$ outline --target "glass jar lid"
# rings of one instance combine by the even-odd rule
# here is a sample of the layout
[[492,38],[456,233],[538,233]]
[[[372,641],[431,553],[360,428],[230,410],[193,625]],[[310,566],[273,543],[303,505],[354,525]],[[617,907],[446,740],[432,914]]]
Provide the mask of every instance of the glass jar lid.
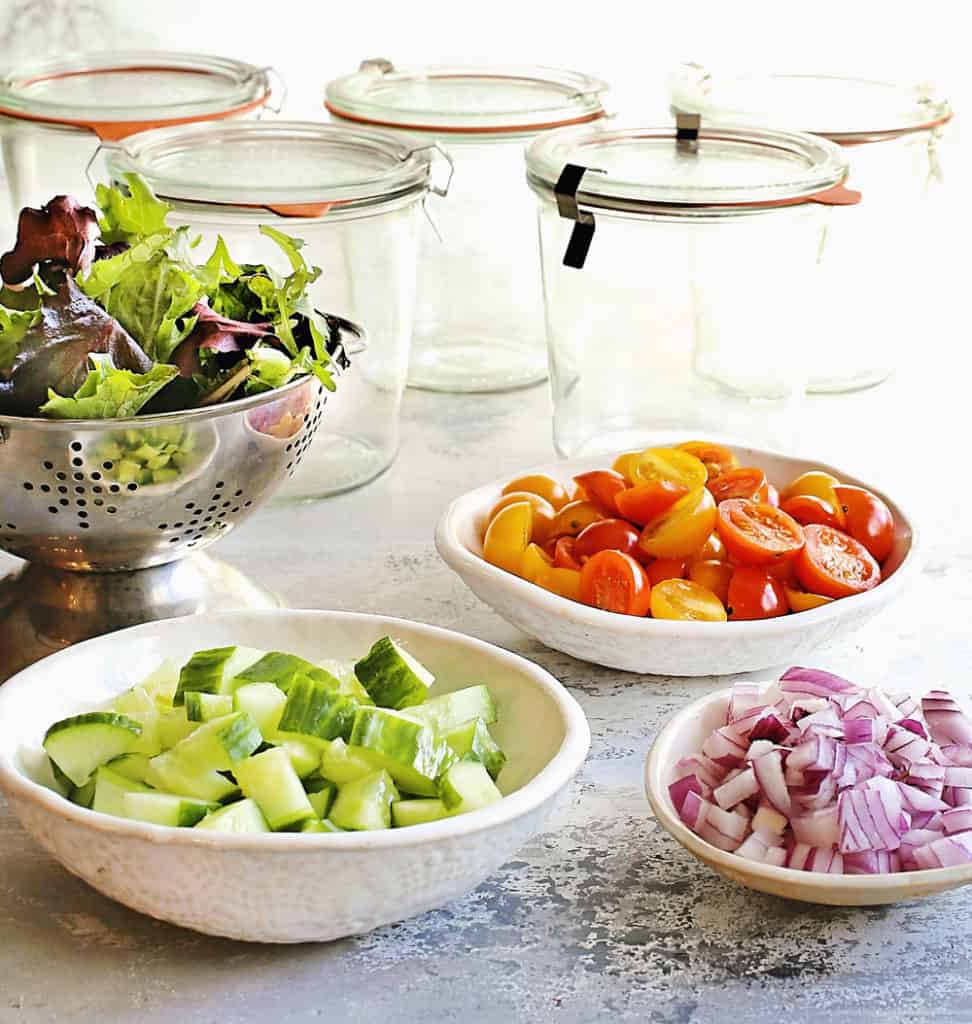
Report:
[[239,115],[263,106],[272,94],[268,71],[243,62],[204,55],[166,52],[115,51],[87,54],[17,68],[0,77],[0,114],[19,119],[57,124],[93,130],[102,140],[116,141],[134,133],[156,127]]
[[336,204],[366,205],[426,190],[430,183],[430,147],[415,139],[398,138],[366,129],[314,122],[240,120],[199,123],[145,132],[126,139],[122,147],[108,151],[108,169],[113,180],[132,170],[144,177],[154,192],[162,198],[239,207],[262,207],[285,216],[319,217]]
[[696,64],[684,64],[675,72],[670,83],[672,106],[677,110],[700,114],[706,119],[736,124],[771,127],[816,133],[843,144],[870,142],[933,128],[945,123],[953,117],[949,103],[930,85],[912,85],[862,78],[815,74],[723,74]]
[[416,131],[483,134],[527,133],[593,121],[605,115],[600,96],[608,86],[599,80],[577,72],[530,66],[437,66],[400,70],[384,59],[364,61],[358,71],[327,84],[325,107],[339,118]]

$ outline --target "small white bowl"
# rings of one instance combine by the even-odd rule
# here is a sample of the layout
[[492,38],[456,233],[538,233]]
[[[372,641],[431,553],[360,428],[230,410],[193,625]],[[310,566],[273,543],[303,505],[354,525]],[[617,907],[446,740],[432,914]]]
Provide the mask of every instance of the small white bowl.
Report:
[[725,724],[731,690],[723,690],[689,704],[669,720],[658,734],[646,759],[645,772],[645,790],[654,815],[663,828],[694,856],[728,879],[755,890],[804,902],[842,906],[860,906],[886,904],[932,895],[972,883],[972,864],[937,869],[877,875],[828,875],[762,864],[718,849],[703,840],[681,821],[667,789],[676,779],[675,767],[680,759],[698,753],[708,735],[719,726]]
[[[0,786],[26,829],[65,867],[104,894],[142,913],[205,933],[261,942],[323,941],[364,932],[429,910],[474,889],[541,828],[556,799],[582,765],[590,744],[590,731],[580,706],[550,674],[525,659],[475,639],[428,625],[362,614],[285,610],[191,617],[147,624],[82,643],[35,664],[0,687]],[[437,675],[436,694],[480,682],[487,683],[497,701],[499,719],[493,729],[509,760],[498,781],[505,799],[471,814],[397,830],[358,833],[237,835],[161,827],[117,818],[79,808],[28,775],[49,724],[108,700],[146,675],[164,658],[186,659],[197,649],[238,643],[293,652],[312,660],[357,658],[385,633],[398,638]]]
[[[462,495],[450,505],[437,526],[436,545],[441,556],[478,597],[505,619],[551,648],[585,661],[630,672],[674,676],[705,676],[749,672],[803,660],[819,645],[839,639],[858,628],[898,596],[917,568],[917,536],[912,522],[896,503],[870,485],[826,464],[733,445],[743,465],[759,466],[772,484],[781,488],[801,473],[814,469],[827,471],[848,484],[869,487],[886,501],[895,517],[895,544],[884,569],[889,575],[874,589],[804,612],[767,620],[732,622],[679,622],[614,614],[563,598],[486,562],[482,556],[482,534],[490,512],[510,478],[492,482]],[[604,455],[550,463],[523,472],[547,474],[567,485],[576,474],[611,466],[612,456]]]

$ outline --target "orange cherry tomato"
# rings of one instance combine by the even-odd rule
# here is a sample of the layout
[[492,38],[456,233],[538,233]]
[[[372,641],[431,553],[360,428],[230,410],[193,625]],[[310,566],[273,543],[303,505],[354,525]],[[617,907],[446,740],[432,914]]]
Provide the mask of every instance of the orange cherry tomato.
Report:
[[836,508],[838,504],[834,491],[839,482],[836,477],[822,471],[810,471],[795,478],[780,494],[781,501],[785,501],[796,495],[807,495],[819,498]]
[[557,539],[555,543],[552,566],[579,571],[582,565],[576,554],[576,538],[569,536],[565,536]]
[[766,502],[776,507],[781,507],[780,494],[777,488],[773,484],[769,483],[767,486],[767,493]]
[[683,484],[667,481],[659,480],[634,486],[616,495],[616,503],[619,514],[628,520],[640,526],[646,526],[669,510],[678,500],[690,492]]
[[566,505],[558,511],[549,531],[549,538],[555,538],[563,536],[576,536],[587,526],[604,518],[593,502],[575,501]]
[[603,550],[592,556],[585,564],[580,575],[580,595],[583,602],[603,610],[637,616],[646,616],[650,606],[651,587],[646,572],[640,564],[630,556],[619,551]]
[[513,504],[525,501],[530,503],[533,508],[533,527],[532,540],[540,544],[544,543],[549,535],[556,513],[548,501],[536,494],[529,492],[522,491],[505,494],[494,506],[489,517],[491,521],[501,509]]
[[612,465],[612,470],[620,474],[630,483],[634,483],[632,472],[634,463],[640,455],[641,451],[631,451],[623,453],[616,457]]
[[705,560],[726,561],[728,557],[725,547],[716,529],[710,535],[700,552],[695,556],[695,560],[707,561]]
[[518,573],[522,559],[531,541],[533,511],[530,502],[516,502],[500,510],[490,523],[487,529],[484,540],[484,558],[489,562],[512,573]]
[[612,470],[598,470],[581,474],[574,478],[579,490],[586,494],[586,499],[598,507],[603,514],[614,517],[618,515],[618,510],[615,499],[618,494],[628,488],[627,478]]
[[732,561],[740,565],[767,567],[791,559],[804,547],[803,527],[782,510],[768,504],[742,499],[731,499],[720,503],[718,511],[718,530]]
[[551,567],[553,563],[549,555],[536,543],[531,543],[527,548],[521,559],[519,571],[520,576],[532,582],[540,572]]
[[602,550],[618,550],[634,555],[640,539],[640,532],[624,519],[603,519],[588,526],[575,538],[574,555],[581,560],[585,560]]
[[685,560],[679,559],[653,559],[645,566],[650,582],[653,586],[667,579],[681,579],[685,577],[687,569]]
[[809,593],[797,587],[788,586],[784,583],[784,590],[789,607],[792,612],[798,612],[810,610],[832,602],[833,598],[828,597],[818,594]]
[[729,584],[734,571],[732,566],[725,561],[711,560],[695,560],[688,566],[688,578],[709,590],[717,596],[723,605],[728,604],[728,596]]
[[576,570],[565,568],[552,567],[541,571],[533,582],[544,589],[563,597],[577,602],[581,602],[580,589],[581,573]]
[[672,448],[649,448],[640,453],[631,463],[630,472],[633,483],[637,485],[660,480],[665,480],[680,484],[691,491],[704,486],[708,477],[706,467],[697,457],[687,452]]
[[881,571],[878,563],[863,544],[841,531],[819,524],[813,524],[804,528],[805,546],[796,558],[795,567],[800,584],[808,592],[834,598],[839,598],[869,590],[881,581]]
[[690,580],[678,580],[670,579],[662,582],[652,589],[650,607],[653,618],[684,621],[726,621],[727,616],[723,604],[715,594],[703,586]]
[[704,546],[716,523],[717,513],[715,502],[710,492],[704,487],[700,487],[675,503],[665,515],[646,526],[641,536],[640,547],[645,554],[657,558],[689,558],[697,554]]
[[820,498],[810,495],[794,495],[783,502],[781,508],[789,515],[802,525],[810,525],[815,523],[829,526],[840,529],[843,525],[843,518],[836,507]]
[[763,471],[755,467],[743,467],[730,470],[718,477],[709,481],[708,486],[717,504],[725,500],[743,498],[765,502],[768,496],[768,483]]
[[534,474],[517,478],[506,485],[503,490],[503,495],[516,491],[524,491],[538,495],[550,503],[557,512],[569,501],[567,490],[560,483],[545,475]]
[[771,618],[786,614],[789,608],[782,583],[770,573],[758,568],[738,567],[733,573],[729,583],[727,608],[729,620],[749,620]]
[[676,446],[679,450],[688,452],[700,460],[706,468],[709,481],[737,467],[739,462],[736,456],[729,448],[716,443],[701,441],[689,441]]
[[883,500],[864,488],[841,485],[834,488],[845,523],[846,532],[862,544],[879,563],[883,563],[891,552],[894,539],[894,520],[889,508]]

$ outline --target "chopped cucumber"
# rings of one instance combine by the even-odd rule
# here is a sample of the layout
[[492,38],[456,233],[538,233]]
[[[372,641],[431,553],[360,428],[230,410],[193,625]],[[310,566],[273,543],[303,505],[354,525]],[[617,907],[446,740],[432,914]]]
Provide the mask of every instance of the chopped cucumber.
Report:
[[94,798],[96,786],[96,780],[93,776],[83,787],[74,787],[69,795],[69,799],[76,804],[91,809]]
[[159,728],[160,714],[158,703],[142,686],[136,686],[119,696],[111,705],[111,710],[139,723],[143,730],[136,744],[131,748],[132,752],[153,756],[161,751],[162,747]]
[[95,784],[92,809],[99,812],[125,818],[124,798],[127,793],[150,792],[147,786],[127,778],[113,771],[109,767],[102,766],[97,769],[94,780]]
[[218,771],[212,770],[201,772],[195,772],[187,768],[174,756],[171,750],[150,759],[146,782],[155,788],[164,791],[208,801],[221,802],[239,793],[238,787]]
[[113,712],[91,712],[60,720],[48,729],[43,742],[44,748],[50,758],[76,786],[83,786],[98,768],[114,758],[130,751],[136,744],[142,733],[142,726],[134,720]]
[[50,773],[50,778],[46,778],[45,773],[41,772],[41,777],[39,781],[58,792],[61,796],[69,796],[74,789],[77,788],[67,775],[61,770],[53,760],[48,756],[46,759],[46,765],[49,769]]
[[187,769],[196,772],[232,770],[235,765],[249,756],[261,746],[262,737],[253,719],[245,711],[232,713],[209,721],[195,729],[193,733],[173,747],[169,753]]
[[273,831],[281,830],[315,816],[314,810],[293,767],[289,755],[281,748],[272,748],[264,752],[248,758],[235,766],[235,774],[245,796],[256,801]]
[[346,831],[346,830],[337,826],[329,819],[320,820],[310,819],[303,823],[300,830],[303,833],[338,833]]
[[391,826],[391,804],[398,799],[398,793],[390,774],[382,769],[340,787],[329,817],[340,828],[348,830],[373,830],[386,829]]
[[358,710],[348,748],[377,768],[385,768],[403,791],[421,796],[437,796],[436,781],[458,758],[445,741],[437,737],[431,729],[397,712],[381,707],[365,707]]
[[212,694],[195,691],[187,691],[184,696],[187,720],[194,722],[206,722],[232,713],[234,709],[233,695]]
[[482,764],[470,761],[463,761],[454,765],[448,770],[440,781],[439,788],[441,799],[451,815],[466,813],[488,806],[502,799],[502,795]]
[[136,753],[128,753],[112,760],[108,765],[111,770],[132,780],[144,783],[147,779],[150,759],[147,755]]
[[410,717],[427,725],[440,734],[445,735],[468,723],[481,719],[488,725],[496,721],[497,716],[495,704],[488,688],[484,685],[477,685],[427,700],[421,705],[407,709],[405,713]]
[[147,677],[139,685],[160,705],[166,707],[171,706],[178,686],[180,670],[178,662],[171,658],[164,661]]
[[395,827],[404,827],[439,820],[450,815],[441,799],[416,799],[395,801],[391,806],[392,822]]
[[236,679],[237,686],[250,683],[272,683],[282,690],[286,692],[295,676],[308,674],[316,668],[312,663],[295,655],[281,652],[270,652],[265,654],[254,663],[238,673]]
[[159,721],[159,737],[163,751],[170,749],[193,732],[199,723],[189,721],[184,706],[180,706],[163,713]]
[[460,758],[469,759],[482,763],[492,779],[496,779],[506,762],[506,756],[491,735],[483,719],[476,719],[451,732],[445,737],[448,744]]
[[283,691],[273,683],[251,683],[240,687],[233,693],[233,708],[238,711],[245,711],[252,717],[264,738],[272,738],[276,733],[287,697]]
[[250,799],[244,799],[213,812],[197,823],[194,828],[229,833],[265,833],[271,831],[257,803]]
[[374,772],[375,768],[372,762],[358,755],[349,749],[343,740],[338,739],[328,744],[321,757],[320,768],[321,775],[340,786]]
[[128,792],[123,795],[123,806],[126,817],[159,825],[174,827],[192,827],[209,813],[219,809],[220,804],[167,793],[153,792]]
[[215,694],[232,693],[236,676],[259,659],[263,655],[261,651],[239,646],[231,646],[197,652],[181,670],[178,686],[172,702],[177,705],[183,705],[186,691],[194,691]]
[[333,784],[328,784],[319,790],[308,794],[308,799],[318,818],[322,819],[326,818],[335,798],[337,790]]
[[[279,731],[309,736],[324,740],[346,739],[350,736],[358,706],[353,699],[338,692],[338,681],[329,676],[330,682],[308,676],[298,676],[291,681],[287,695],[287,700],[279,724]],[[325,676],[323,670],[315,670]]]
[[342,661],[335,659],[326,659],[318,663],[318,667],[339,681],[339,692],[343,693],[352,697],[360,703],[369,705],[374,703],[368,692],[357,677],[355,673],[355,661]]
[[316,741],[307,737],[279,734],[272,745],[282,747],[289,755],[294,768],[300,778],[305,779],[319,771],[322,754],[322,741]]
[[429,688],[434,682],[434,675],[389,637],[384,637],[373,645],[368,655],[355,664],[355,674],[378,706],[399,709],[420,704],[424,701]]

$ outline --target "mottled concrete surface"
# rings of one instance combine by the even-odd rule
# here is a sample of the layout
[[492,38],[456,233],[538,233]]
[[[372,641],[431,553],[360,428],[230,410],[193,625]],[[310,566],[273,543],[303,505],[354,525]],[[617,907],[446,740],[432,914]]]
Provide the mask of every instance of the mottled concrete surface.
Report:
[[[717,681],[635,677],[587,666],[542,648],[483,607],[437,559],[430,540],[436,517],[451,496],[475,484],[550,457],[545,391],[467,399],[409,394],[403,455],[393,470],[367,489],[318,505],[267,509],[220,545],[218,553],[280,592],[291,604],[386,612],[449,626],[522,652],[555,672],[582,702],[595,735],[590,759],[551,827],[474,893],[438,911],[361,938],[325,946],[255,947],[207,938],[160,924],[113,904],[69,876],[35,847],[0,801],[0,1022],[113,1021],[257,1022],[321,1019],[342,1020],[588,1022],[593,1020],[753,1024],[788,1019],[844,1024],[972,1021],[972,888],[911,904],[865,910],[814,908],[748,892],[720,879],[692,859],[651,819],[640,785],[643,758],[655,731],[673,710],[717,685]],[[972,523],[960,505],[972,492],[956,446],[968,434],[960,393],[965,370],[943,383],[931,364],[872,394],[813,403],[805,415],[816,439],[810,450],[871,476],[908,501],[925,526],[926,570],[910,595],[846,644],[821,651],[816,663],[866,681],[918,687],[943,682],[969,693]]]

